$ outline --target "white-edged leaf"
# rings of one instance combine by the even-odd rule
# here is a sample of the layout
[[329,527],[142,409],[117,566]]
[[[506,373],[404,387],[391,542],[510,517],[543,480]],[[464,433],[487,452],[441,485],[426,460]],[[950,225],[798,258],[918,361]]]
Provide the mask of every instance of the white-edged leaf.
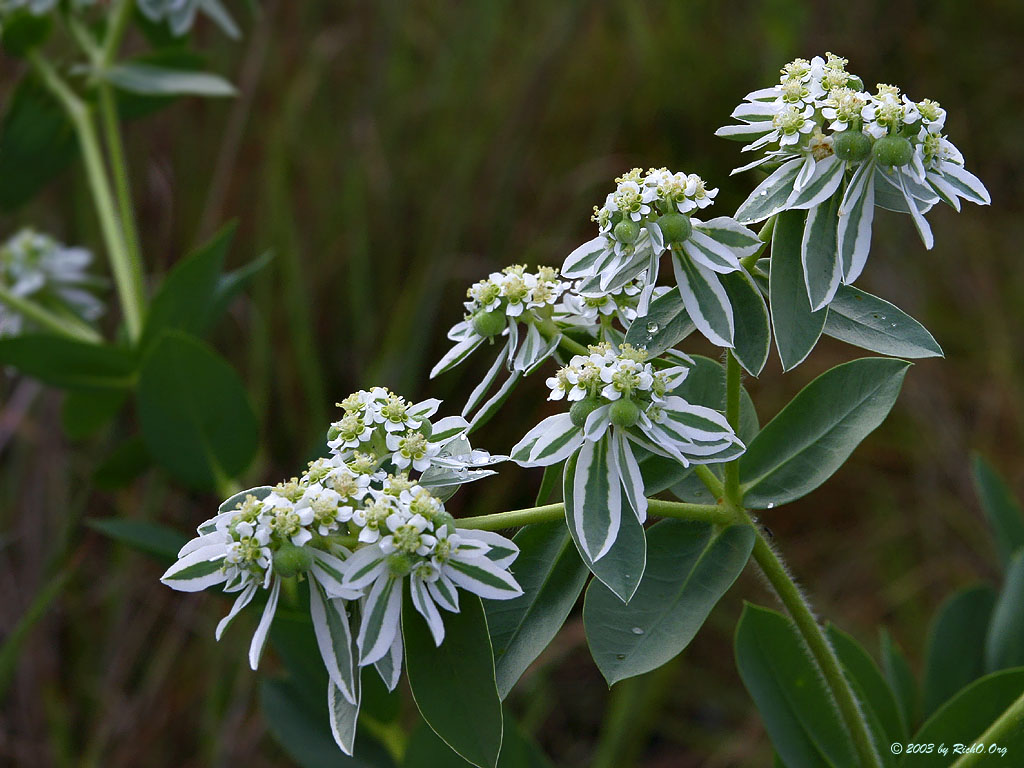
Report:
[[843,267],[844,281],[849,284],[855,281],[862,271],[869,256],[874,208],[875,191],[874,178],[876,167],[874,160],[869,160],[861,165],[854,174],[847,188],[840,205],[838,231],[838,246]]
[[697,263],[717,273],[726,274],[739,269],[739,262],[734,253],[727,247],[695,228],[688,239],[682,243],[683,250]]
[[256,670],[276,611],[281,587],[281,581],[280,577],[274,577],[272,583],[267,602],[251,642],[249,652],[249,660],[251,669]]
[[648,505],[644,487],[644,482],[640,467],[623,432],[614,430],[610,438],[610,458],[616,465],[626,499],[640,523],[646,522]]
[[692,261],[686,253],[673,252],[672,262],[679,292],[690,319],[701,333],[717,346],[733,348],[734,324],[732,309],[727,295],[717,275],[705,267]]
[[812,174],[799,189],[795,189],[786,202],[786,209],[807,209],[818,205],[836,193],[843,179],[846,163],[833,155],[815,163]]
[[562,275],[571,279],[577,279],[589,276],[595,273],[595,267],[608,250],[608,240],[602,234],[582,244],[575,249],[566,257],[560,270]]
[[703,222],[693,222],[693,228],[701,232],[730,249],[737,257],[744,258],[754,254],[764,246],[757,234],[730,217],[722,216]]
[[209,97],[222,97],[235,96],[237,92],[233,85],[218,75],[210,73],[171,69],[138,62],[123,62],[100,72],[102,78],[120,90],[148,96],[170,96],[193,95]]
[[332,682],[352,704],[356,703],[354,660],[352,653],[352,638],[348,622],[344,601],[327,599],[317,581],[310,580],[309,586],[310,600],[310,612],[316,640],[323,661]]
[[497,357],[482,379],[470,394],[461,412],[461,416],[464,418],[474,410],[482,401],[485,395],[491,388],[501,372],[505,369],[505,353],[503,349]]
[[987,189],[978,177],[971,173],[961,166],[951,163],[945,163],[942,167],[941,173],[944,180],[957,191],[960,196],[976,204],[987,205],[991,204],[991,196]]
[[796,178],[803,163],[798,157],[784,163],[765,179],[751,194],[737,210],[735,218],[742,223],[752,223],[766,219],[784,209],[793,190]]
[[365,666],[375,662],[387,654],[399,628],[402,597],[402,581],[395,578],[377,578],[370,591],[363,608],[361,625],[357,641],[360,652],[359,666]]
[[922,214],[919,210],[913,198],[907,188],[906,179],[906,175],[901,172],[897,172],[898,183],[904,197],[907,202],[909,211],[915,226],[926,248],[930,250],[934,245],[934,237],[929,224]]
[[476,335],[458,341],[441,359],[434,367],[429,374],[429,378],[433,378],[445,371],[456,366],[464,360],[478,347],[485,341],[483,336]]
[[842,281],[843,270],[838,248],[838,213],[840,202],[839,194],[832,197],[816,206],[809,208],[801,242],[801,261],[805,285],[812,310],[817,311],[831,302]]
[[328,686],[328,705],[330,724],[333,737],[342,752],[349,756],[353,756],[357,724],[361,700],[361,692],[357,676],[356,681],[356,690],[352,702],[332,681]]

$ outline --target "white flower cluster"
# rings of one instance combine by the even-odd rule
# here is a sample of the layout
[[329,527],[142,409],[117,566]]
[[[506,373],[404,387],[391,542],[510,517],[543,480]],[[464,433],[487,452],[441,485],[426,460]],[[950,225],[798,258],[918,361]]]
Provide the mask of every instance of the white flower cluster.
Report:
[[599,208],[595,206],[592,219],[597,222],[601,233],[615,244],[618,249],[628,248],[638,242],[644,225],[666,214],[686,214],[712,205],[719,189],[708,189],[704,180],[698,175],[670,171],[666,168],[650,169],[645,173],[639,168],[634,168],[627,173],[615,179],[616,189],[607,195],[604,205]]
[[[733,173],[770,163],[778,166],[738,209],[737,220],[746,223],[760,221],[785,210],[808,210],[807,231],[835,239],[834,267],[818,289],[808,276],[808,295],[814,310],[830,303],[840,283],[852,283],[862,271],[869,253],[874,205],[910,215],[927,249],[933,246],[933,236],[924,215],[939,200],[960,211],[960,199],[987,205],[991,198],[980,180],[964,168],[964,157],[942,132],[947,112],[932,100],[914,101],[892,85],[878,84],[874,93],[864,90],[862,79],[846,71],[847,60],[830,53],[825,58],[797,59],[784,66],[779,84],[750,93],[731,115],[741,123],[720,128],[715,135],[751,141],[743,151],[763,151],[762,155]],[[817,237],[804,237],[804,243],[813,243]]]
[[[435,491],[489,475],[494,458],[482,451],[472,451],[463,434],[468,426],[459,416],[430,423],[438,401],[411,404],[382,387],[354,393],[343,401],[345,427],[332,426],[331,455],[310,463],[306,474],[275,486],[250,489],[227,500],[214,517],[197,527],[198,536],[181,548],[177,562],[162,576],[162,582],[180,591],[199,591],[215,585],[237,596],[231,610],[217,626],[216,639],[261,590],[267,591],[267,602],[249,648],[251,668],[257,668],[286,578],[308,581],[311,615],[321,654],[331,680],[330,696],[332,715],[344,709],[338,697],[358,708],[360,667],[373,664],[391,689],[397,684],[402,654],[400,625],[402,582],[408,576],[413,604],[426,621],[438,645],[445,635],[438,607],[451,612],[459,611],[458,587],[490,599],[509,599],[523,592],[507,570],[519,551],[513,543],[495,533],[460,530]],[[417,482],[406,473],[386,474],[385,470],[405,467],[424,472]],[[431,444],[411,450],[412,435],[429,436]],[[361,616],[358,635],[354,640],[348,624],[350,615]],[[351,739],[338,739],[342,748],[351,754]],[[353,415],[363,424],[355,428]]]
[[[14,235],[0,247],[0,286],[17,298],[30,300],[46,308],[59,312],[68,312],[87,322],[95,321],[103,312],[103,303],[91,292],[103,285],[103,281],[87,272],[92,258],[91,252],[83,248],[64,246],[49,236],[27,229]],[[25,330],[27,321],[18,313],[0,304],[0,336],[17,335]]]
[[685,368],[676,366],[667,371],[656,372],[650,363],[646,362],[647,354],[643,349],[634,349],[630,344],[624,344],[617,351],[608,343],[591,346],[589,355],[576,355],[552,377],[547,378],[546,383],[550,390],[548,400],[559,400],[566,398],[571,402],[583,401],[588,398],[598,398],[610,402],[622,398],[651,401],[660,400],[679,376],[685,377]]
[[604,342],[590,347],[589,355],[578,355],[547,381],[551,400],[566,399],[573,404],[569,412],[549,417],[528,432],[511,451],[511,458],[523,466],[548,466],[566,460],[566,493],[567,517],[579,548],[594,562],[606,555],[615,544],[622,522],[622,497],[626,501],[640,524],[646,520],[647,506],[644,481],[634,447],[674,460],[683,465],[728,461],[743,453],[744,446],[720,412],[691,404],[672,392],[688,374],[689,359],[677,353],[663,369],[647,361],[646,351],[622,344],[618,349]]
[[[642,272],[637,279],[628,282],[612,291],[591,290],[586,287],[583,280],[575,281],[571,290],[566,292],[560,304],[556,309],[555,317],[558,321],[574,326],[593,330],[617,317],[625,328],[638,317],[638,308],[646,282],[646,273]],[[654,288],[654,299],[668,291],[667,287]]]

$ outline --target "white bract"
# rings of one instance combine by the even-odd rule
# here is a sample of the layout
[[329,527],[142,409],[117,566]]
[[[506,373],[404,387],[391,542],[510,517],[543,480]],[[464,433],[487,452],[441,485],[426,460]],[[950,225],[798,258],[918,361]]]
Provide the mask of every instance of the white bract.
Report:
[[[646,520],[647,504],[640,464],[634,453],[635,446],[688,466],[693,463],[713,463],[731,460],[743,452],[744,446],[720,412],[690,403],[671,392],[683,382],[689,369],[683,364],[657,369],[646,358],[646,353],[625,343],[617,349],[606,343],[592,346],[589,355],[578,355],[547,381],[552,401],[565,399],[573,404],[569,412],[549,417],[528,432],[511,451],[511,458],[522,466],[548,466],[576,456],[571,499],[566,498],[567,516],[578,544],[593,562],[605,556],[614,544],[620,528],[622,496],[640,522]],[[574,462],[566,462],[567,473]]]
[[855,282],[868,258],[875,205],[910,215],[927,249],[933,247],[933,235],[924,215],[939,200],[960,211],[960,199],[987,205],[991,197],[980,180],[964,168],[963,156],[942,133],[947,112],[928,98],[916,103],[893,85],[878,84],[874,93],[865,91],[862,80],[846,71],[847,60],[830,53],[825,58],[797,59],[783,67],[779,85],[751,92],[732,114],[741,123],[720,128],[715,135],[751,141],[742,150],[764,153],[732,173],[768,164],[775,168],[738,209],[736,218],[745,223],[758,222],[785,210],[808,210],[801,250],[807,295],[814,311],[830,303],[841,284]]
[[[449,329],[448,338],[456,343],[431,370],[431,378],[458,365],[486,341],[505,339],[496,360],[479,385],[475,388],[462,412],[465,417],[479,407],[475,420],[501,403],[522,376],[530,373],[555,352],[561,339],[561,332],[551,319],[558,301],[569,286],[552,267],[539,267],[536,273],[527,272],[524,265],[511,265],[468,288],[465,319]],[[504,368],[511,371],[511,375],[490,400],[484,403],[484,399]]]
[[598,224],[600,235],[577,248],[566,258],[561,271],[564,276],[577,280],[575,293],[592,301],[615,294],[634,281],[642,284],[635,315],[646,316],[658,280],[661,257],[666,248],[671,249],[675,281],[686,309],[697,328],[717,346],[732,347],[735,328],[731,304],[719,276],[741,270],[740,259],[754,253],[763,246],[756,235],[729,217],[718,217],[705,222],[690,215],[711,205],[718,190],[708,189],[705,181],[695,174],[674,173],[665,168],[643,171],[636,167],[616,180],[616,190],[608,195],[603,207],[595,209],[593,220]]
[[[104,286],[104,281],[87,272],[93,256],[84,248],[64,246],[51,237],[26,228],[13,236],[0,247],[0,286],[15,297],[28,300],[57,313],[69,313],[87,322],[93,322],[103,313],[104,305],[94,294],[95,289]],[[0,336],[14,336],[31,328],[31,322],[7,306],[0,304]]]

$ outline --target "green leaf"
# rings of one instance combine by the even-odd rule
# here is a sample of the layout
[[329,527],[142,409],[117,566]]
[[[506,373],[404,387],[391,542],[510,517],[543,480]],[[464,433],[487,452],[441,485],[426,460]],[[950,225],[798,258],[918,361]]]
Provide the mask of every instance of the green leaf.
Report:
[[734,354],[745,370],[753,376],[758,376],[765,366],[769,355],[771,343],[771,330],[769,314],[763,297],[750,276],[742,270],[721,276],[722,283],[730,300],[733,312],[735,325],[734,344]]
[[949,597],[938,610],[929,629],[924,669],[923,692],[924,716],[929,716],[960,689],[984,673],[985,636],[996,597],[995,593],[988,585],[979,585],[958,591]]
[[225,274],[220,277],[211,302],[207,320],[210,327],[217,322],[222,315],[226,313],[234,300],[244,289],[254,276],[264,269],[273,260],[273,252],[267,251],[241,267]]
[[919,704],[919,694],[916,682],[907,659],[886,630],[883,627],[880,631],[880,643],[882,659],[882,667],[886,680],[896,696],[905,722],[911,728],[917,721],[917,715]]
[[584,621],[588,643],[594,659],[609,685],[656,669],[683,651],[697,633],[714,607],[746,566],[754,543],[754,531],[750,525],[734,525],[717,534],[710,523],[664,519],[648,530],[648,563],[639,587],[628,604],[623,604],[619,598],[600,582],[593,581],[587,591],[584,609]]
[[[194,72],[202,70],[206,64],[205,58],[196,52],[180,47],[160,47],[127,60],[130,65],[140,64],[179,71]],[[148,95],[115,89],[114,93],[117,103],[119,116],[124,120],[133,120],[146,117],[159,111],[176,102],[181,97],[176,95]]]
[[189,539],[186,535],[175,529],[154,522],[110,517],[105,518],[89,518],[84,521],[87,526],[114,540],[127,545],[132,548],[152,555],[161,560],[172,562],[176,560],[178,552]]
[[3,49],[4,53],[10,56],[24,57],[32,50],[44,44],[51,33],[53,24],[52,15],[48,13],[37,14],[26,8],[11,10],[5,10],[0,29],[0,45]]
[[993,608],[985,646],[985,668],[987,672],[1014,667],[1024,666],[1024,550],[1020,550],[1012,559],[1006,573],[1005,581]]
[[646,562],[646,541],[643,527],[629,508],[625,498],[620,500],[621,508],[625,510],[621,517],[620,529],[612,546],[606,554],[595,562],[587,554],[578,538],[573,521],[573,480],[578,454],[574,454],[566,462],[563,474],[563,496],[565,500],[566,524],[582,560],[594,575],[625,602],[633,595],[640,581]]
[[666,350],[673,347],[692,333],[696,328],[686,311],[680,296],[676,291],[670,291],[651,302],[648,313],[645,317],[636,319],[627,330],[625,341],[636,347],[646,348],[650,358],[658,357]]
[[[449,748],[429,727],[422,723],[413,730],[406,747],[403,768],[467,768],[471,765]],[[522,731],[506,711],[504,718],[504,738],[497,768],[551,768],[551,764],[543,753]]]
[[1005,570],[1014,553],[1024,546],[1024,513],[1005,482],[988,461],[979,454],[974,454],[972,461],[972,473],[977,495],[994,536],[996,545]]
[[672,262],[680,296],[690,318],[699,331],[714,344],[721,347],[732,347],[734,343],[734,320],[730,302],[718,274],[705,266],[697,263],[684,251],[672,251]]
[[45,334],[30,334],[12,338],[0,339],[0,365],[10,365],[27,375],[55,387],[71,390],[123,389],[132,386],[135,366],[134,356],[125,349],[109,345],[88,343]]
[[148,349],[160,338],[160,334],[167,330],[177,330],[200,337],[206,329],[221,278],[225,256],[235,233],[236,225],[232,223],[222,228],[211,240],[177,263],[164,279],[148,310],[141,348]]
[[32,74],[21,78],[10,98],[0,131],[0,209],[11,211],[26,203],[68,166],[77,153],[77,144],[73,129],[60,106]]
[[805,211],[786,211],[778,214],[772,236],[769,289],[773,332],[784,371],[791,370],[804,360],[816,344],[823,330],[829,310],[827,306],[816,312],[812,311],[805,284],[801,262],[801,243],[805,220]]
[[878,750],[885,760],[892,756],[888,746],[894,742],[907,742],[908,726],[895,694],[869,653],[852,637],[830,624],[825,632],[857,696],[862,708],[873,715],[875,722],[872,730]]
[[511,600],[498,601],[490,600],[485,603],[487,621],[494,650],[498,694],[504,699],[527,668],[548,645],[560,629],[582,591],[589,571],[580,559],[565,525],[560,521],[524,527],[513,539],[521,550],[511,570],[524,591],[523,595]]
[[444,615],[446,634],[443,644],[436,646],[426,622],[415,610],[408,594],[403,605],[402,628],[405,646],[407,676],[417,706],[424,719],[443,741],[467,761],[481,768],[494,768],[498,761],[503,732],[501,702],[497,689],[491,643],[481,601],[473,595],[464,593],[460,599],[460,613]]
[[151,466],[152,462],[141,436],[135,435],[116,446],[97,468],[93,476],[93,482],[100,488],[104,490],[112,490],[125,487],[139,476]]
[[943,356],[942,349],[923,325],[891,303],[851,286],[841,286],[830,305],[824,329],[825,334],[850,344],[885,355],[914,359]]
[[774,611],[747,603],[737,627],[735,641],[736,660],[741,678],[755,702],[774,747],[788,768],[821,768],[825,766],[852,767],[857,764],[855,751],[834,703],[796,628],[790,619]]
[[807,385],[751,442],[741,461],[740,470],[746,507],[758,509],[785,504],[814,490],[839,468],[862,440],[882,422],[894,404],[909,365],[906,361],[878,358],[864,358],[840,365],[826,372]]
[[[971,746],[988,728],[1024,691],[1024,669],[1019,668],[994,673],[980,679],[961,690],[926,722],[910,741],[914,743],[946,744],[949,748],[958,743]],[[1006,757],[985,760],[979,765],[1012,765],[1024,751],[1024,728],[1017,727],[999,738],[998,745],[1007,749]],[[944,756],[934,752],[930,754],[907,754],[902,768],[947,768],[956,757],[952,751]]]
[[808,300],[812,309],[819,309],[833,299],[842,277],[842,265],[838,250],[837,234],[839,205],[841,200],[841,194],[834,194],[826,201],[808,210],[801,242],[801,260]]
[[220,97],[235,96],[237,92],[233,85],[218,75],[209,73],[172,69],[136,61],[117,64],[99,73],[101,78],[118,88],[131,93],[149,96],[173,96],[192,95],[208,97]]
[[61,410],[61,421],[65,434],[72,440],[80,440],[91,436],[108,424],[118,415],[127,397],[127,390],[105,389],[103,390],[89,390],[69,391],[64,398]]
[[241,380],[235,371],[205,344],[182,333],[171,331],[165,333],[144,360],[137,389],[137,401],[141,430],[148,450],[152,457],[180,480],[191,487],[203,489],[214,487],[217,482],[240,475],[249,465],[256,452],[259,434],[259,425]]

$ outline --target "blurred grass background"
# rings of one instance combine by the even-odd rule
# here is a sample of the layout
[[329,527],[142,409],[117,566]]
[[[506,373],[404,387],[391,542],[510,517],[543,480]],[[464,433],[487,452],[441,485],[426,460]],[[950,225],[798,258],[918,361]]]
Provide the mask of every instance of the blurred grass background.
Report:
[[[334,402],[356,388],[381,382],[411,397],[438,396],[455,412],[488,363],[484,356],[432,383],[426,373],[446,347],[445,330],[460,317],[465,287],[491,270],[513,262],[556,264],[593,229],[588,218],[616,175],[633,166],[662,166],[698,173],[721,188],[716,211],[731,213],[757,181],[755,174],[727,177],[741,160],[737,145],[711,136],[746,92],[773,83],[783,62],[832,50],[868,83],[895,82],[916,98],[936,98],[950,111],[946,130],[993,194],[992,208],[935,209],[936,249],[926,253],[906,217],[881,214],[863,287],[895,302],[930,327],[947,356],[915,365],[893,414],[828,485],[806,499],[763,516],[821,613],[876,650],[875,625],[884,623],[919,664],[929,615],[950,590],[997,571],[968,477],[967,453],[980,448],[1023,492],[1024,270],[1019,269],[1023,232],[1024,4],[999,0],[691,2],[400,1],[295,3],[266,0],[237,45],[203,24],[196,44],[242,91],[230,102],[187,101],[127,129],[144,250],[152,272],[160,273],[227,218],[240,221],[232,258],[238,265],[271,248],[276,254],[216,340],[245,375],[264,425],[263,453],[250,479],[267,482],[296,473],[319,448]],[[158,585],[159,565],[87,531],[82,518],[113,514],[158,520],[188,531],[211,513],[218,499],[181,493],[155,472],[114,495],[90,488],[89,477],[115,435],[73,446],[60,433],[58,396],[5,376],[0,381],[0,634],[8,632],[69,551],[74,568],[61,596],[30,636],[0,709],[0,764],[40,766],[287,766],[252,702],[257,679],[243,664],[244,625],[215,645],[212,630],[227,604],[211,597],[186,598]],[[617,766],[756,766],[770,763],[765,736],[731,661],[731,634],[743,598],[772,604],[751,568],[677,663],[618,693],[603,724],[609,693],[588,655],[578,614],[513,696],[513,708],[558,765],[590,765],[601,737],[616,743]],[[82,177],[68,172],[29,208],[2,222],[3,234],[28,221],[71,242],[100,246]],[[759,381],[747,382],[764,421],[817,373],[859,353],[824,341],[810,361],[785,377],[774,358]],[[476,514],[529,505],[541,475],[511,468],[452,501],[457,513]],[[545,413],[542,379],[530,379],[478,441],[502,452]],[[19,63],[3,60],[5,93]]]

